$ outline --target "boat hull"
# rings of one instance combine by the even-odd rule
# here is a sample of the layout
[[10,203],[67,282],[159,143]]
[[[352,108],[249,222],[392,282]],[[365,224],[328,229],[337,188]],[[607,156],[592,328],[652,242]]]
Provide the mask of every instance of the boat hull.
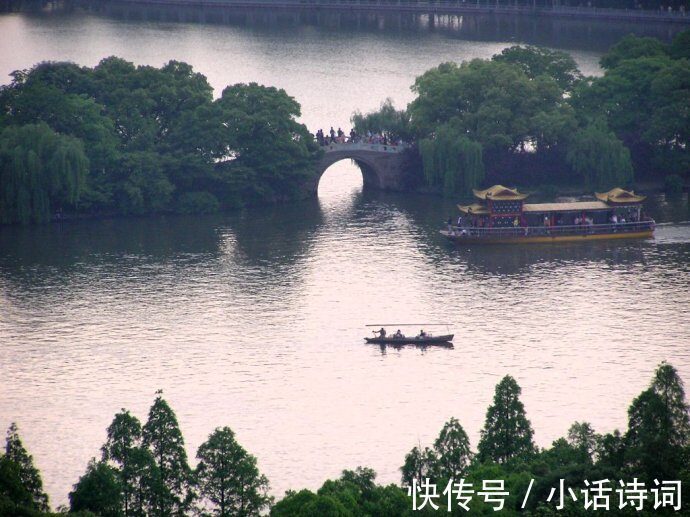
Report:
[[534,243],[549,243],[578,242],[599,240],[622,239],[641,239],[653,237],[654,229],[635,232],[614,233],[582,234],[560,235],[539,235],[517,236],[485,236],[479,237],[467,235],[462,235],[452,234],[446,230],[439,232],[455,243],[469,244],[511,244]]
[[380,338],[364,338],[367,343],[378,344],[403,345],[406,344],[427,345],[438,344],[447,344],[452,342],[454,335],[435,336],[426,338],[394,338],[390,337]]

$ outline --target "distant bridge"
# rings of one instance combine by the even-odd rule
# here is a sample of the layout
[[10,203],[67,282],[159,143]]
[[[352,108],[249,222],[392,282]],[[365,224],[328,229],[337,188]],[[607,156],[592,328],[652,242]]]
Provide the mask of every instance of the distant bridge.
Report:
[[477,14],[533,15],[566,18],[583,18],[611,20],[624,20],[638,22],[672,22],[690,25],[690,17],[686,11],[649,10],[639,9],[614,9],[606,8],[558,6],[556,0],[524,0],[521,6],[513,0],[321,0],[110,0],[103,3],[151,5],[186,7],[245,8],[290,11],[305,9],[320,11],[342,11],[406,13],[432,16],[429,23],[433,23],[433,16]]
[[317,176],[304,187],[309,195],[316,196],[319,182],[326,169],[337,162],[346,159],[351,159],[358,165],[362,172],[364,187],[387,190],[402,190],[404,186],[402,175],[404,160],[403,151],[407,149],[408,145],[392,145],[361,143],[344,143],[340,144],[332,144],[322,147],[324,154],[317,166]]

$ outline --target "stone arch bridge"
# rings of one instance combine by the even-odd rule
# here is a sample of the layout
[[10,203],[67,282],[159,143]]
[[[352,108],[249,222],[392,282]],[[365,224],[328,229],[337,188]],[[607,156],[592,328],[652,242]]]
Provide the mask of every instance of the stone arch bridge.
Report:
[[391,145],[360,143],[345,143],[339,144],[335,143],[322,147],[324,154],[317,166],[316,176],[305,187],[309,195],[316,196],[320,180],[325,171],[336,162],[346,159],[351,159],[358,165],[362,173],[364,187],[385,190],[403,190],[403,164],[404,160],[403,151],[407,149],[407,145]]

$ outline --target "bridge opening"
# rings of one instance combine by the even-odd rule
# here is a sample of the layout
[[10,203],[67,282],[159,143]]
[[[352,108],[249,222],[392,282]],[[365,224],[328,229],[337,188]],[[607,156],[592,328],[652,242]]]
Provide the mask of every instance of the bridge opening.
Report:
[[317,193],[320,202],[326,206],[346,204],[352,201],[357,195],[361,193],[364,185],[363,173],[356,163],[352,160],[348,159],[343,159],[333,164],[326,169],[319,181]]

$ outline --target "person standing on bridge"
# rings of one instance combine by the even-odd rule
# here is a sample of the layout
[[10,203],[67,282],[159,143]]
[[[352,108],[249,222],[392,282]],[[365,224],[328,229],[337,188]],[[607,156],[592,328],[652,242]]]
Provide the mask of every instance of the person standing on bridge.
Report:
[[331,125],[330,132],[331,142],[334,142],[335,140],[336,134],[334,129]]

